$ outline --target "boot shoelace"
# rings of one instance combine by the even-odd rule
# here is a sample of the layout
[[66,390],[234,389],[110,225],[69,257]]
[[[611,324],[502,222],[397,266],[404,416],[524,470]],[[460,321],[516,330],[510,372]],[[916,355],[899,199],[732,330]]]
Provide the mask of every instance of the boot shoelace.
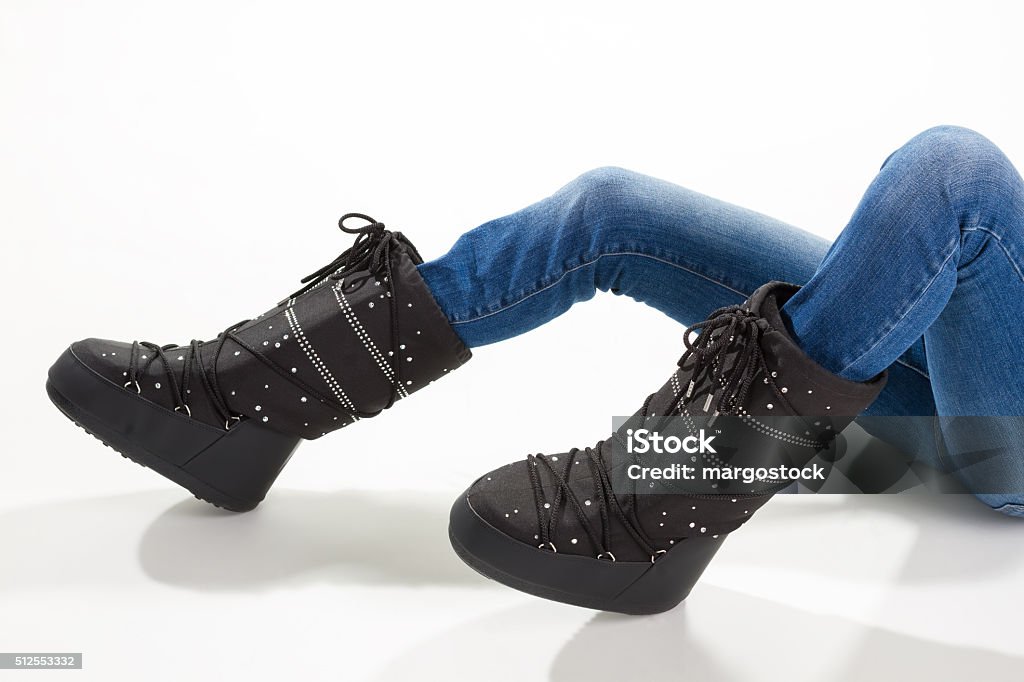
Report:
[[[650,556],[652,563],[668,550],[659,549],[644,531],[636,515],[637,495],[635,491],[630,494],[632,504],[625,510],[614,493],[601,450],[604,441],[599,441],[594,447],[574,448],[566,455],[567,460],[561,471],[555,468],[550,457],[542,454],[527,456],[527,466],[537,511],[539,548],[557,552],[554,538],[561,509],[566,504],[573,511],[594,547],[599,548],[597,559],[616,561],[610,546],[610,521],[613,514],[640,548]],[[717,309],[705,320],[691,327],[701,331],[691,343],[688,333],[684,342],[686,349],[677,364],[681,367],[692,358],[694,362],[690,381],[685,392],[678,393],[666,411],[666,416],[679,413],[692,399],[703,377],[710,385],[705,412],[713,402],[717,384],[721,387],[710,424],[719,414],[734,415],[743,404],[752,383],[760,372],[765,373],[765,383],[771,386],[781,403],[794,412],[774,380],[775,375],[767,366],[759,343],[761,335],[770,328],[766,320],[738,305]],[[585,460],[591,473],[598,510],[598,531],[569,483],[572,467],[579,463],[578,459]],[[547,502],[538,468],[544,466],[556,483],[552,501]],[[655,394],[650,394],[639,413],[647,418]],[[726,369],[729,354],[735,355],[730,368]]]
[[[652,562],[665,551],[656,549],[653,542],[643,531],[635,514],[635,504],[628,511],[623,509],[612,489],[612,485],[600,451],[603,441],[599,441],[594,447],[574,448],[565,455],[567,461],[561,472],[555,468],[550,457],[542,454],[527,456],[527,466],[534,495],[539,529],[539,548],[558,552],[553,539],[562,506],[567,503],[575,514],[593,546],[599,548],[597,558],[614,562],[616,558],[610,548],[610,522],[612,515],[620,521],[635,542],[650,556]],[[594,496],[598,509],[600,530],[596,530],[579,499],[568,482],[573,466],[579,462],[578,458],[584,460],[589,468],[594,486]],[[540,476],[537,470],[542,464],[557,482],[551,503],[546,501]]]
[[[217,363],[224,346],[229,339],[246,349],[252,355],[292,383],[300,383],[285,373],[261,353],[237,335],[237,330],[252,320],[243,320],[227,328],[212,341],[192,340],[187,347],[171,344],[162,346],[146,341],[133,341],[124,388],[132,387],[141,394],[140,378],[146,374],[152,363],[159,361],[162,365],[175,405],[174,410],[192,417],[188,402],[193,374],[197,374],[226,430],[242,418],[230,410],[218,380]],[[388,231],[382,223],[362,213],[347,213],[339,219],[338,226],[344,233],[357,235],[353,245],[332,261],[301,280],[303,287],[277,304],[283,305],[330,281],[339,281],[339,286],[344,286],[343,278],[350,273],[367,269],[368,277],[381,276],[386,284],[390,310],[391,348],[398,348],[399,330],[396,293],[391,268],[391,248],[399,243],[405,246],[417,260],[422,260],[412,244],[401,233]],[[380,412],[347,411],[311,387],[303,385],[303,389],[324,403],[354,418],[368,418]],[[401,382],[401,365],[395,352],[390,363],[394,372],[391,395],[385,409],[389,408],[398,399]],[[167,354],[171,351],[181,352],[180,359],[184,361],[182,380],[178,381]],[[206,368],[201,355],[201,347],[211,343],[216,344],[211,367]],[[368,224],[356,227],[346,227],[345,222],[353,218],[363,220]],[[145,354],[144,350],[150,351],[152,356]]]
[[[707,319],[692,326],[691,330],[700,328],[700,332],[692,342],[688,333],[684,340],[685,350],[677,364],[682,368],[692,358],[691,378],[685,391],[677,395],[667,410],[667,414],[677,413],[694,400],[698,387],[706,383],[709,387],[704,409],[705,413],[714,405],[709,427],[719,415],[735,415],[743,406],[753,382],[759,374],[764,374],[764,383],[769,386],[778,399],[791,413],[795,412],[781,389],[774,380],[778,374],[767,367],[760,343],[761,336],[770,329],[769,322],[738,304],[717,309]],[[727,362],[730,355],[734,356],[731,365]]]

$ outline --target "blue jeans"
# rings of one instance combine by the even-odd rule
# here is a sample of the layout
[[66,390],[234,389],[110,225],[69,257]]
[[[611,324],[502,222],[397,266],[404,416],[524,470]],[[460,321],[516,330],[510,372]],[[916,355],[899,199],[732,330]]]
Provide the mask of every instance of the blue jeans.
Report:
[[[944,126],[917,135],[887,158],[839,238],[832,243],[774,219],[641,174],[617,168],[601,168],[585,173],[546,199],[465,233],[445,256],[420,266],[420,271],[457,332],[470,347],[497,342],[536,328],[601,290],[625,295],[658,309],[685,326],[703,319],[713,308],[739,303],[765,281],[782,280],[805,285],[783,308],[800,347],[826,368],[852,380],[864,380],[888,368],[891,376],[881,396],[863,413],[861,422],[871,433],[939,468],[940,435],[926,425],[935,420],[874,420],[870,417],[1024,415],[1024,324],[1024,181],[999,149],[984,137],[967,129]],[[1024,517],[1024,454],[1015,444],[1013,455],[1000,458],[994,475],[1020,493],[990,494],[968,475],[963,482],[993,509]]]

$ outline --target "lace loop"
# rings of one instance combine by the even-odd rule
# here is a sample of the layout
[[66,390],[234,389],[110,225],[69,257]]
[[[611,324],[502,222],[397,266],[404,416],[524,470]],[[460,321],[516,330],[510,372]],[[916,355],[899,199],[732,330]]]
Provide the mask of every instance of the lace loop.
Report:
[[[656,555],[658,551],[635,519],[631,519],[621,507],[615,495],[600,451],[604,441],[599,441],[595,446],[582,449],[574,448],[566,454],[566,463],[561,471],[556,470],[547,455],[527,455],[527,465],[535,500],[538,522],[540,547],[554,546],[553,539],[563,504],[568,503],[593,546],[599,550],[597,555],[599,559],[609,558],[615,562],[615,557],[610,548],[610,511],[626,529],[632,538],[648,555]],[[600,531],[595,530],[594,525],[587,515],[583,506],[568,482],[572,467],[578,462],[577,458],[585,459],[592,475],[599,512]],[[543,465],[555,482],[555,491],[551,502],[546,501],[542,483],[537,469]]]

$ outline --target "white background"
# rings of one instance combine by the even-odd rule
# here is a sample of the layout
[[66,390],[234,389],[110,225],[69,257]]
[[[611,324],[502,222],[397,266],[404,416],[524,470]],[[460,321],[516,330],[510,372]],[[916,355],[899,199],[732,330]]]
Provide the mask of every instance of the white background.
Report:
[[612,163],[656,175],[834,237],[887,153],[927,126],[949,122],[978,129],[1024,165],[1021,23],[1011,3],[885,2],[830,3],[464,2],[186,2],[3,0],[0,4],[0,276],[7,303],[0,343],[0,651],[84,651],[84,672],[35,673],[41,679],[604,679],[682,677],[692,680],[1010,679],[1023,669],[1024,522],[994,514],[969,499],[789,497],[775,501],[725,546],[685,606],[658,617],[628,618],[544,602],[485,581],[455,559],[445,536],[448,504],[476,475],[532,451],[556,451],[592,442],[659,385],[680,353],[681,328],[629,299],[600,296],[534,333],[478,351],[472,364],[382,417],[301,447],[263,507],[248,515],[222,514],[88,438],[47,403],[45,370],[70,341],[87,336],[185,342],[262,311],[349,244],[332,224],[343,211],[364,211],[409,234],[428,259],[444,252],[461,231],[540,199],[588,168]]

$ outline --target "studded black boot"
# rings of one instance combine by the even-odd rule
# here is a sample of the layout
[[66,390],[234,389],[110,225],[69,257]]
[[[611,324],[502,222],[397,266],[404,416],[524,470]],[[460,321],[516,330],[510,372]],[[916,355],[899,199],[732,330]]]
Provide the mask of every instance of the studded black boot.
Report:
[[[475,570],[504,584],[541,597],[590,608],[633,614],[667,611],[685,598],[727,535],[737,529],[776,492],[789,485],[795,472],[818,474],[810,462],[828,463],[835,435],[877,397],[885,382],[884,373],[866,383],[851,382],[829,373],[802,352],[787,332],[779,308],[799,287],[773,281],[757,290],[745,304],[721,309],[693,328],[702,330],[688,346],[668,382],[648,398],[641,410],[598,445],[555,455],[533,455],[481,477],[453,504],[449,533],[455,552]],[[651,455],[653,432],[666,440],[675,437],[676,453]]]
[[[301,439],[313,439],[378,413],[468,361],[471,354],[449,325],[418,272],[419,253],[403,235],[362,214],[347,214],[338,223],[343,232],[357,235],[353,245],[334,260],[301,281],[305,286],[259,317],[233,325],[212,340],[173,345],[88,339],[71,344],[50,369],[46,389],[53,403],[73,421],[124,456],[153,469],[206,501],[232,511],[246,511],[259,504]],[[345,226],[352,219],[366,221],[362,227]]]

